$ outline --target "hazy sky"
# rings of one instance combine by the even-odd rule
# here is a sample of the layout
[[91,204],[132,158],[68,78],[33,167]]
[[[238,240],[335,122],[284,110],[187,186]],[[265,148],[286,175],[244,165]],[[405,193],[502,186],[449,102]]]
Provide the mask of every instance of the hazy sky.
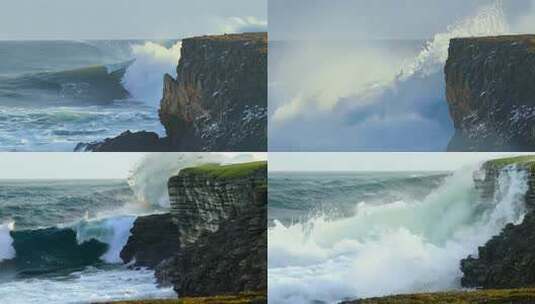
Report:
[[[444,31],[447,26],[462,18],[473,14],[477,8],[495,2],[496,0],[378,0],[369,1],[350,0],[269,0],[269,8],[270,38],[275,40],[284,39],[341,39],[345,40],[377,38],[419,39],[432,37],[435,33]],[[532,0],[504,0],[503,4],[506,15],[513,23],[517,22],[522,23],[522,27],[528,27],[525,20],[521,20],[524,15],[533,13],[534,7]],[[535,21],[529,24],[535,26]]]
[[[121,179],[129,177],[131,171],[149,153],[73,153],[69,152],[63,153],[13,153],[5,152],[0,154],[0,179]],[[252,154],[255,159],[267,159],[266,153],[238,153],[226,152],[222,154],[232,157],[248,154]],[[163,153],[167,156],[175,154],[177,158],[180,153]]]
[[424,153],[295,153],[273,152],[269,154],[269,161],[268,165],[270,171],[444,171],[455,170],[467,165],[494,158],[507,156],[522,155],[523,153]]
[[0,39],[16,40],[23,39],[117,39],[140,38],[178,38],[195,35],[214,33],[221,33],[227,31],[244,31],[257,29],[262,27],[262,23],[267,21],[267,0],[153,0],[2,0],[0,10]]
[[0,154],[0,179],[96,179],[127,178],[129,172],[136,163],[142,159],[145,153],[39,153],[12,153],[6,152]]

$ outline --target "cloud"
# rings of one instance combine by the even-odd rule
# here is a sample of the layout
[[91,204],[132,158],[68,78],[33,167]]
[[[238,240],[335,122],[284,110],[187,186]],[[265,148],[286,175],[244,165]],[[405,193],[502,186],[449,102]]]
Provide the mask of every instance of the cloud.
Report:
[[267,31],[267,25],[268,25],[267,21],[259,19],[253,16],[249,16],[245,17],[231,17],[226,19],[221,29],[222,33],[233,33],[254,32],[262,32]]

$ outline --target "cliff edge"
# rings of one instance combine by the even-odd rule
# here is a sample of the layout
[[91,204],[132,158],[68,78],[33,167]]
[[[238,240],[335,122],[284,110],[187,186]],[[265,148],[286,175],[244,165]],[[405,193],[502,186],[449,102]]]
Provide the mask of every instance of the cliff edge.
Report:
[[159,113],[160,119],[166,130],[167,135],[172,145],[178,147],[183,151],[265,151],[267,146],[267,33],[248,33],[217,36],[207,36],[184,39],[182,43],[182,54],[177,69],[176,79],[169,75],[164,76],[164,90]]
[[182,40],[181,56],[178,62],[176,79],[167,73],[163,78],[164,86],[159,110],[159,117],[167,135],[162,139],[156,133],[143,131],[135,132],[126,131],[115,137],[92,143],[79,143],[74,151],[114,152],[225,151],[267,151],[267,33],[242,33],[188,38]]
[[246,292],[267,292],[267,162],[255,162],[250,163],[223,166],[207,164],[203,166],[181,170],[179,174],[170,179],[168,185],[172,209],[171,213],[178,223],[180,250],[176,255],[157,270],[157,275],[166,277],[173,285],[178,294],[184,296],[208,296]]
[[171,205],[171,213],[137,217],[127,243],[121,252],[121,257],[125,263],[135,262],[135,266],[143,266],[155,269],[157,281],[161,285],[172,285],[180,297],[195,296],[214,296],[245,293],[265,294],[267,290],[267,161],[228,165],[208,164],[196,167],[182,169],[179,173],[168,180],[168,188]]
[[455,129],[455,133],[448,146],[448,151],[533,151],[535,147],[535,84],[535,35],[517,35],[513,36],[482,37],[472,38],[458,38],[450,40],[449,54],[445,67],[446,95]]
[[470,256],[460,261],[463,274],[461,281],[463,287],[492,289],[513,288],[523,288],[535,285],[535,156],[523,156],[511,158],[501,159],[490,161],[484,164],[482,168],[485,172],[484,178],[476,181],[476,185],[484,195],[491,195],[495,187],[498,187],[498,172],[508,165],[516,165],[506,169],[522,171],[526,174],[528,186],[524,199],[527,210],[522,223],[508,224],[499,235],[495,236],[483,246],[479,247],[477,256]]

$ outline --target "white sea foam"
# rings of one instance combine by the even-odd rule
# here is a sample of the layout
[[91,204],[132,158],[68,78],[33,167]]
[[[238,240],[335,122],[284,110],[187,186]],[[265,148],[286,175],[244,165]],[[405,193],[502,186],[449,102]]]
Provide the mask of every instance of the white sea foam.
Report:
[[130,270],[122,267],[117,269],[101,270],[89,268],[81,272],[70,275],[69,280],[45,279],[28,279],[11,281],[0,284],[0,293],[2,297],[2,303],[22,304],[31,303],[55,303],[59,304],[74,303],[84,303],[157,298],[176,298],[176,293],[170,288],[158,288],[156,282],[153,271],[147,270]]
[[348,218],[330,220],[322,216],[287,227],[279,223],[268,230],[269,295],[270,303],[309,303],[315,301],[333,303],[347,297],[366,297],[411,292],[445,290],[459,287],[460,272],[459,263],[461,259],[477,252],[477,248],[499,232],[508,223],[519,223],[525,214],[524,195],[528,188],[526,174],[513,170],[504,170],[499,177],[497,194],[491,201],[481,201],[474,187],[472,175],[474,169],[465,169],[454,174],[422,201],[402,201],[381,205],[369,205],[364,202],[357,205],[355,215]]
[[0,225],[0,262],[4,260],[11,259],[15,257],[15,251],[12,245],[13,241],[12,237],[11,237],[10,233],[14,228],[14,222],[8,222],[10,223],[5,223]]

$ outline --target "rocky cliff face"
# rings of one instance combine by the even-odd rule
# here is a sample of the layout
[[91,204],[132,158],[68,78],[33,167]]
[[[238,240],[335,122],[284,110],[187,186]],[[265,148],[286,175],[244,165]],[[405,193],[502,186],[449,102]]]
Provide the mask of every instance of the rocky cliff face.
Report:
[[166,75],[164,81],[164,90],[159,113],[161,122],[165,127],[167,135],[172,145],[178,147],[183,151],[265,151],[267,146],[267,33],[249,33],[243,34],[189,38],[182,41],[182,53],[177,70],[177,78],[173,79],[170,75]]
[[128,263],[135,262],[135,266],[140,266],[153,268],[166,259],[171,257],[178,252],[179,246],[178,228],[173,218],[170,214],[158,214],[156,215],[142,216],[137,218],[131,231],[131,235],[126,244],[121,251],[120,256],[124,263]]
[[446,87],[446,93],[450,111],[456,131],[448,146],[449,151],[526,151],[535,149],[535,84],[535,35],[520,35],[518,36],[508,36],[452,39],[450,43],[448,60],[445,67]]
[[[535,184],[535,172],[533,168],[533,163],[525,163],[519,165],[516,170],[525,171],[528,176],[528,183],[529,189],[526,194],[525,198],[528,211],[522,223],[517,225],[508,224],[500,234],[494,237],[483,246],[479,248],[477,257],[470,256],[461,261],[461,269],[464,275],[461,281],[462,287],[503,288],[517,288],[535,285]],[[484,165],[485,175],[484,179],[476,179],[476,185],[483,197],[488,197],[493,194],[497,185],[498,169],[490,162]]]
[[263,163],[258,163],[247,169],[247,173],[214,174],[212,170],[183,170],[176,176],[169,179],[169,191],[173,215],[177,222],[181,247],[178,254],[157,269],[157,276],[172,282],[177,293],[184,296],[206,296],[247,291],[267,291],[267,166]]
[[195,37],[182,40],[181,56],[178,63],[176,80],[167,73],[164,77],[163,97],[160,104],[159,117],[166,131],[166,138],[160,138],[153,132],[134,132],[126,131],[119,136],[92,143],[80,143],[74,151],[114,152],[223,151],[267,151],[267,33],[246,33],[226,35]]
[[135,265],[155,268],[158,282],[162,285],[173,285],[179,296],[209,296],[250,291],[265,293],[267,289],[267,166],[266,162],[249,163],[224,166],[211,165],[182,169],[179,174],[169,179],[168,188],[172,208],[171,213],[141,217],[136,220],[129,239],[120,256],[126,264],[135,260]]
[[169,195],[171,203],[171,212],[177,222],[180,235],[180,240],[182,247],[195,242],[204,232],[215,232],[229,219],[238,215],[251,206],[251,202],[255,202],[257,185],[265,185],[267,172],[264,168],[254,171],[247,175],[234,177],[215,177],[207,173],[184,169],[178,175],[171,178],[168,183]]

